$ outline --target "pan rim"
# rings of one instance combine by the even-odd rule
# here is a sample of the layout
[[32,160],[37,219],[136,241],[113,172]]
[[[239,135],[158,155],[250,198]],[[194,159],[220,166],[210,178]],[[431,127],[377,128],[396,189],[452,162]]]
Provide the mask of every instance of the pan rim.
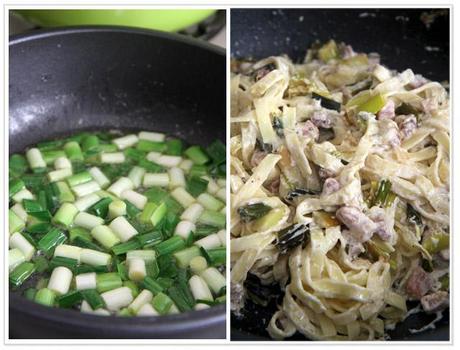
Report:
[[43,39],[51,37],[87,33],[123,33],[141,35],[151,36],[178,42],[191,46],[195,46],[220,55],[225,57],[226,53],[226,49],[203,40],[187,36],[181,34],[128,26],[102,25],[84,25],[82,26],[72,26],[64,27],[39,29],[20,34],[9,36],[9,46],[14,46],[26,42]]

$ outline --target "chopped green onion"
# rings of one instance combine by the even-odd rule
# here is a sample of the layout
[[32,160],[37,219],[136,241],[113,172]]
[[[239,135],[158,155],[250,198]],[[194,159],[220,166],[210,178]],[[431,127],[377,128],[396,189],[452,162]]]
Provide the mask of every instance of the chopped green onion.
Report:
[[195,163],[193,164],[203,165],[207,163],[210,159],[202,149],[200,146],[190,146],[184,153],[185,155]]
[[155,309],[157,311],[162,315],[167,314],[169,310],[173,304],[173,302],[171,298],[165,294],[160,292],[156,295],[155,296],[152,301],[152,305]]
[[105,306],[105,304],[99,293],[94,289],[88,289],[80,291],[80,292],[84,300],[90,305],[93,310],[96,310]]
[[97,290],[100,294],[101,293],[114,289],[118,288],[122,286],[122,281],[120,277],[117,273],[102,273],[104,274],[99,274],[96,276],[97,286]]
[[83,161],[84,159],[82,151],[79,144],[75,141],[67,142],[64,146],[64,151],[68,158],[72,161]]
[[179,267],[184,269],[188,267],[190,263],[191,260],[196,257],[201,255],[199,247],[195,246],[191,246],[191,247],[178,251],[176,251],[173,255],[175,258]]
[[65,227],[69,227],[73,222],[74,219],[78,212],[78,210],[73,204],[67,203],[63,203],[56,213],[53,218],[53,222],[56,224],[61,225]]
[[182,152],[183,144],[181,140],[177,139],[173,139],[166,141],[167,148],[166,149],[166,153],[170,155],[179,156],[183,153]]
[[60,230],[57,228],[53,228],[42,238],[38,241],[37,245],[39,250],[43,251],[46,254],[51,256],[52,252],[57,245],[64,243],[67,239],[66,235]]
[[271,208],[273,207],[268,206],[263,203],[253,203],[255,204],[250,204],[240,207],[239,207],[237,211],[240,216],[241,220],[245,222],[249,222],[260,218],[264,216],[273,209]]
[[11,285],[15,288],[20,287],[35,271],[35,266],[33,263],[27,262],[23,262],[15,268],[14,269],[9,275],[9,281]]
[[214,226],[220,228],[221,228],[225,227],[226,219],[226,215],[219,212],[209,211],[210,210],[205,210],[201,215],[198,220],[198,222],[205,225]]
[[19,179],[14,179],[9,181],[9,197],[10,199],[21,190],[25,189],[25,184],[23,180]]
[[159,284],[152,278],[148,276],[146,277],[145,277],[142,283],[143,287],[148,290],[154,294],[157,294],[163,291],[163,287]]
[[39,290],[38,290],[35,296],[35,302],[41,304],[45,306],[53,306],[55,301],[56,295],[53,291],[47,288],[43,288]]
[[181,237],[177,236],[173,236],[167,240],[162,242],[155,246],[155,248],[158,253],[158,255],[164,255],[169,254],[182,249],[185,248],[185,243],[183,239]]
[[187,190],[192,196],[196,197],[205,192],[208,186],[209,181],[206,180],[195,176],[191,176],[193,177],[190,177],[187,183]]
[[58,297],[56,301],[57,301],[58,305],[63,308],[70,308],[80,303],[83,299],[83,297],[80,291],[74,290]]
[[151,152],[151,151],[158,152],[165,152],[167,149],[167,144],[163,142],[156,142],[145,140],[139,140],[136,147],[138,151]]
[[112,250],[115,255],[120,255],[125,254],[130,251],[138,249],[142,247],[142,244],[137,240],[131,240],[124,243],[121,243],[116,245],[112,247]]

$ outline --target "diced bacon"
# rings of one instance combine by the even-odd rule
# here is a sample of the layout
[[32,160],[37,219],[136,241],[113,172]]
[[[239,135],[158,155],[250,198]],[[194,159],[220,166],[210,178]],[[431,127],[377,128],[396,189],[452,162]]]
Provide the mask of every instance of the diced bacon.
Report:
[[333,171],[320,167],[318,171],[318,175],[320,178],[320,179],[324,180],[328,178],[333,177],[336,175]]
[[415,74],[413,79],[412,80],[408,85],[410,88],[415,89],[424,85],[429,81],[421,75],[419,74]]
[[415,116],[413,115],[412,115],[403,116],[406,118],[399,118],[400,116],[398,117],[401,137],[403,140],[409,137],[414,133],[417,128],[417,120]]
[[370,209],[368,214],[369,218],[376,223],[378,227],[375,233],[383,240],[386,241],[390,240],[393,236],[393,232],[392,227],[389,227],[390,225],[388,218],[384,209],[376,206],[375,206]]
[[394,100],[388,100],[388,101],[384,106],[378,113],[378,119],[393,119],[395,116],[395,105],[393,101]]
[[323,109],[324,110],[319,110],[314,112],[311,117],[311,121],[315,126],[320,127],[325,129],[329,129],[332,128],[333,124],[333,119],[332,115],[328,111]]
[[338,209],[336,213],[336,217],[349,228],[350,231],[356,242],[362,243],[368,241],[372,236],[374,232],[378,229],[378,225],[374,222],[362,212],[358,208],[349,206],[345,206]]
[[416,299],[420,299],[430,291],[433,285],[433,281],[430,275],[426,272],[419,266],[414,269],[414,270],[410,276],[406,283],[406,291],[408,295]]
[[231,285],[231,311],[236,314],[238,315],[243,307],[244,305],[244,289],[242,285],[242,284],[232,282]]
[[431,114],[438,109],[438,104],[436,100],[435,99],[427,98],[429,99],[425,99],[421,102],[423,111],[428,114]]
[[332,178],[327,178],[324,182],[322,192],[323,195],[328,195],[339,190],[340,188],[340,183],[335,179],[331,177]]
[[279,192],[280,182],[280,178],[278,177],[272,181],[267,185],[267,189],[273,194],[278,194]]
[[311,138],[315,140],[318,139],[319,135],[319,130],[317,126],[313,124],[310,120],[307,120],[306,122],[298,124],[298,128],[301,136]]
[[382,141],[383,144],[388,145],[391,147],[399,146],[400,145],[400,141],[399,130],[398,126],[393,120],[389,119],[383,119],[379,121],[379,133],[381,137]]
[[250,163],[252,167],[255,167],[267,156],[267,152],[261,151],[257,149],[253,151],[253,153],[250,160]]
[[449,294],[445,291],[438,291],[433,293],[429,294],[426,295],[421,298],[421,304],[423,308],[423,310],[427,313],[434,313],[440,311],[441,311],[446,308],[449,304]]

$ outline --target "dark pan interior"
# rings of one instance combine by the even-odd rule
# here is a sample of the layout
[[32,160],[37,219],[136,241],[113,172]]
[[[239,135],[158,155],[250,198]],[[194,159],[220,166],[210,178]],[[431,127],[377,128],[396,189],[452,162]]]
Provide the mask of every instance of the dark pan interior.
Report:
[[[449,9],[307,9],[235,9],[231,11],[231,55],[235,58],[249,58],[258,59],[273,55],[286,54],[298,63],[302,61],[308,48],[317,40],[324,42],[332,38],[350,44],[358,52],[378,52],[381,56],[381,62],[392,69],[403,70],[408,68],[430,79],[442,81],[449,80],[449,43]],[[247,303],[242,317],[231,316],[232,340],[268,340],[267,326],[277,302],[274,301],[264,308],[251,302]],[[431,321],[433,316],[418,314],[412,316],[390,333],[392,340],[449,340],[449,314],[448,309],[435,330],[429,330],[423,333],[411,334],[408,329],[417,329]],[[435,14],[434,21],[428,26],[421,21],[425,13],[429,15]],[[290,340],[306,340],[299,333]]]
[[[112,27],[84,27],[38,32],[23,36],[11,38],[9,48],[9,153],[22,152],[24,148],[37,142],[70,134],[82,130],[108,129],[160,131],[179,137],[191,143],[207,145],[217,138],[225,142],[226,90],[226,62],[224,50],[193,39],[158,32]],[[50,309],[26,300],[15,293],[10,293],[9,327],[11,338],[225,338],[225,305],[206,310],[158,318],[103,318],[60,309]]]
[[[411,9],[233,9],[231,13],[231,55],[235,57],[248,58],[246,57],[261,58],[273,55],[286,54],[297,62],[303,60],[307,49],[317,40],[326,41],[331,38],[352,45],[355,51],[380,53],[382,63],[393,69],[402,70],[410,68],[416,73],[420,73],[433,80],[449,80],[449,10]],[[428,27],[420,19],[424,12],[428,14],[433,12],[438,15]]]
[[225,56],[223,51],[200,42],[169,35],[138,30],[116,29],[77,29],[47,32],[15,39],[10,43],[10,151],[18,151],[35,142],[82,129],[95,128],[127,128],[156,130],[180,137],[192,143],[204,144],[216,138],[225,139]]

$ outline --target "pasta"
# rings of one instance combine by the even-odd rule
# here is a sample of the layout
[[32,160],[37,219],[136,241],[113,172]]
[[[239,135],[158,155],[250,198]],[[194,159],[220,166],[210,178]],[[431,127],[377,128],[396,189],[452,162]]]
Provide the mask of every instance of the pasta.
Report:
[[419,300],[422,312],[439,313],[449,305],[449,200],[450,138],[449,99],[446,89],[439,82],[431,82],[409,70],[399,73],[382,66],[375,54],[355,53],[350,46],[330,41],[309,50],[303,63],[295,64],[285,57],[270,57],[257,62],[234,62],[231,83],[231,280],[232,313],[239,314],[250,294],[245,283],[249,275],[258,279],[261,285],[278,285],[282,291],[282,301],[268,325],[267,331],[273,339],[287,338],[298,332],[312,340],[361,340],[386,339],[387,332],[408,316],[407,300]]

